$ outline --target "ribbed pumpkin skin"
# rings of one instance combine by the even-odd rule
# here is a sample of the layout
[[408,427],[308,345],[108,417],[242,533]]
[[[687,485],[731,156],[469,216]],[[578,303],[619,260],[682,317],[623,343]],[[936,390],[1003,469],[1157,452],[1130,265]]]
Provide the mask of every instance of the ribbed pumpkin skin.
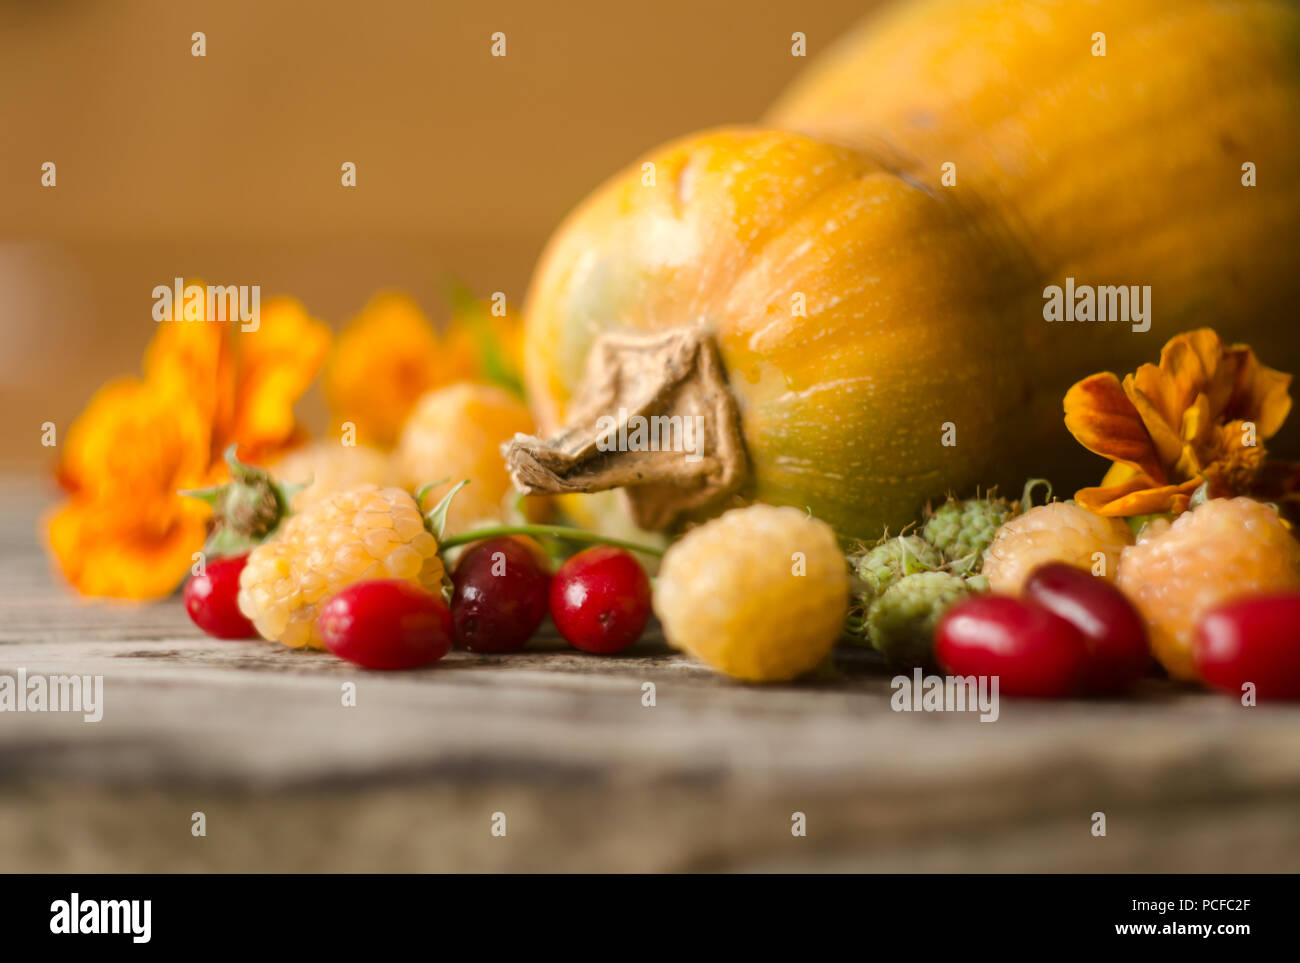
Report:
[[[775,126],[870,149],[890,157],[919,181],[938,188],[943,162],[956,163],[957,194],[996,217],[1019,238],[1047,285],[1073,275],[1081,284],[1152,284],[1155,315],[1146,355],[1153,359],[1163,341],[1178,330],[1208,324],[1250,342],[1267,363],[1292,371],[1300,357],[1300,340],[1283,318],[1294,316],[1300,286],[1300,5],[1290,0],[918,0],[892,4],[867,19],[814,62],[764,119]],[[1256,164],[1258,187],[1241,185],[1244,162]],[[1105,33],[1106,56],[1093,56],[1094,33]],[[1027,292],[1027,306],[1041,305],[1041,289]]]
[[[883,170],[859,153],[785,133],[725,130],[682,141],[653,156],[655,186],[643,186],[641,163],[599,190],[568,220],[540,261],[527,304],[527,386],[544,433],[563,424],[565,403],[578,387],[592,340],[598,333],[699,325],[714,334],[740,410],[753,475],[746,497],[809,508],[844,535],[876,537],[884,524],[912,519],[925,498],[986,481],[990,455],[1039,436],[1022,422],[1032,374],[1024,333],[999,346],[1013,321],[1001,309],[1014,265],[995,266],[996,240],[974,236],[967,213]],[[958,424],[959,447],[941,445],[944,422]],[[793,313],[794,295],[803,294],[807,317]],[[1048,334],[1040,324],[1029,339],[1043,345]]]
[[[645,159],[655,164],[655,187],[643,186],[640,161],[595,193],[563,224],[537,267],[527,305],[527,386],[542,431],[558,429],[597,333],[700,325],[715,333],[741,413],[753,474],[745,497],[809,508],[844,535],[871,538],[913,520],[926,500],[997,483],[1013,494],[1029,475],[1049,477],[1064,493],[1098,481],[1105,465],[1073,442],[1062,424],[1061,397],[1072,382],[1097,370],[1127,371],[1156,357],[1167,338],[1192,326],[1212,325],[1229,341],[1248,341],[1273,368],[1300,369],[1293,310],[1300,299],[1300,158],[1293,127],[1300,114],[1300,12],[1268,0],[1105,0],[1095,3],[982,0],[920,0],[877,17],[826,55],[769,115],[773,125],[814,133],[816,140],[772,131],[724,130],[680,141]],[[1136,334],[1125,324],[1044,322],[1043,289],[1068,277],[1087,285],[1152,285],[1151,328]],[[957,186],[940,187],[941,163],[957,163]],[[1257,164],[1259,187],[1241,186],[1244,161]],[[1107,57],[1091,57],[1092,33],[1107,33]],[[807,318],[790,313],[795,292],[806,295]],[[956,425],[956,447],[940,445],[947,422]]]

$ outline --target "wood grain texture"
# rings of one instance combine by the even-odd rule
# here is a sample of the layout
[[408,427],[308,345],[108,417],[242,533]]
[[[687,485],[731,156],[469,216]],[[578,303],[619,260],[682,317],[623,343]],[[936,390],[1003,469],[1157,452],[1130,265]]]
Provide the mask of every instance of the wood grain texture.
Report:
[[[0,518],[0,672],[103,674],[105,717],[93,725],[70,713],[0,713],[0,871],[469,870],[802,870],[1297,871],[1300,857],[1300,707],[1243,709],[1231,700],[1153,680],[1133,700],[1043,703],[1003,700],[999,722],[981,725],[973,715],[896,713],[890,710],[889,672],[863,657],[847,656],[835,681],[761,689],[730,684],[669,650],[656,636],[619,659],[574,655],[551,638],[512,658],[454,655],[429,669],[399,674],[366,673],[323,654],[294,652],[266,643],[205,640],[188,622],[178,599],[146,607],[81,603],[51,579],[34,534],[44,495],[30,479],[5,477]],[[1090,815],[1107,813],[1108,836],[1090,836]],[[357,707],[341,706],[341,683],[357,683]],[[807,814],[808,837],[790,836],[794,811]],[[490,836],[492,813],[506,813],[508,836]],[[207,837],[189,833],[194,811],[207,814]],[[642,707],[641,686],[656,683],[657,706]]]

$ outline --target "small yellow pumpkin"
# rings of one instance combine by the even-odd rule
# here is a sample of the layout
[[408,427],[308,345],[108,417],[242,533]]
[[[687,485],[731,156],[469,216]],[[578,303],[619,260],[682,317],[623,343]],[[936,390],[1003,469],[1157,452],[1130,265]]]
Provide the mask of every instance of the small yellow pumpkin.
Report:
[[716,344],[736,408],[747,462],[738,485],[695,511],[639,520],[667,528],[748,499],[806,507],[847,535],[871,535],[888,520],[911,517],[927,496],[980,481],[1018,435],[1028,444],[1030,427],[1020,405],[1032,388],[1028,366],[998,361],[1004,350],[1017,362],[1029,347],[1047,349],[1047,330],[1027,332],[1034,345],[999,343],[1009,323],[1000,315],[1015,262],[993,271],[980,253],[997,247],[972,243],[970,220],[959,207],[889,172],[858,152],[778,131],[723,130],[674,144],[603,188],[572,217],[543,256],[526,306],[526,385],[543,433],[553,434],[568,421],[568,403],[584,379],[589,354],[600,335],[686,330]]
[[[777,107],[770,120],[785,129],[730,129],[695,135],[654,152],[599,189],[567,219],[541,258],[526,304],[526,387],[544,435],[512,443],[508,460],[517,485],[533,491],[572,492],[623,486],[641,525],[670,530],[749,499],[807,508],[847,536],[870,538],[915,519],[924,501],[994,483],[1017,487],[1028,474],[1049,475],[1065,490],[1095,481],[1099,469],[1061,425],[1061,397],[1072,382],[1099,369],[1127,370],[1184,328],[1212,324],[1229,340],[1250,340],[1274,366],[1300,361],[1288,314],[1300,276],[1300,157],[1286,138],[1300,100],[1300,13],[1272,0],[1223,5],[1208,0],[1008,4],[999,0],[927,0],[883,14],[845,42]],[[1050,289],[1079,286],[1150,286],[1146,320],[1049,323],[1044,317]],[[629,420],[658,416],[705,419],[707,444],[693,461],[680,453],[623,451]],[[1264,189],[1246,186],[1241,164],[1254,158],[1279,181]],[[1106,57],[1091,56],[1090,34],[1108,31]]]

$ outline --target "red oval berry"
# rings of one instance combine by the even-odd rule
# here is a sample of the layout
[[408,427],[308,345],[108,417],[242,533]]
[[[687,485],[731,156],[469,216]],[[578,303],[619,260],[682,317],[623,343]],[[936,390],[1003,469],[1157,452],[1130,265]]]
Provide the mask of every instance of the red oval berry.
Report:
[[1254,683],[1257,697],[1269,699],[1300,699],[1300,593],[1286,593],[1241,599],[1209,610],[1200,620],[1193,645],[1193,657],[1202,681],[1212,686],[1240,696],[1244,683]]
[[474,652],[501,653],[516,651],[525,646],[547,614],[550,577],[546,557],[535,541],[521,537],[497,537],[473,544],[460,556],[452,578],[454,587],[451,609],[457,645]]
[[610,546],[597,546],[578,553],[567,560],[552,579],[550,591],[550,613],[555,626],[566,640],[577,649],[595,654],[612,654],[627,648],[640,636],[649,618],[651,603],[650,583],[644,569],[628,551]]
[[1027,581],[1024,590],[1025,596],[1071,623],[1083,635],[1087,656],[1080,681],[1082,691],[1096,693],[1114,693],[1130,689],[1150,669],[1151,657],[1144,622],[1134,606],[1121,591],[1108,581],[1065,563],[1053,562],[1037,568]]
[[936,631],[935,655],[947,672],[957,675],[998,676],[1000,694],[1048,698],[1068,695],[1077,684],[1086,658],[1083,636],[1071,623],[1038,604],[1013,597],[992,595],[969,598],[951,607],[942,618]]
[[364,667],[374,669],[406,669],[425,665],[445,656],[452,647],[452,627],[450,610],[441,597],[409,581],[392,579],[359,582],[341,591],[322,607],[317,624],[326,647],[337,656]]
[[239,578],[247,560],[247,553],[243,555],[212,559],[205,563],[204,574],[191,577],[184,587],[183,594],[185,608],[193,622],[208,635],[224,639],[249,639],[258,637],[258,632],[252,622],[239,611],[238,604]]

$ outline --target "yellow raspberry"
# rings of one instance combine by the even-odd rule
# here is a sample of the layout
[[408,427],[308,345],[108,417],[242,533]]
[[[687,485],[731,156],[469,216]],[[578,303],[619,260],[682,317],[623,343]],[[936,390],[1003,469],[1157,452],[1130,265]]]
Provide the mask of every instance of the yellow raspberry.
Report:
[[1174,678],[1196,679],[1191,647],[1198,621],[1209,608],[1245,595],[1300,589],[1300,546],[1271,506],[1240,496],[1232,499],[1211,499],[1175,519],[1172,524],[1147,526],[1137,544],[1123,550],[1116,581],[1146,619],[1152,648],[1158,660]]
[[347,586],[363,580],[393,578],[408,580],[438,592],[444,572],[436,538],[428,530],[412,495],[400,489],[363,485],[327,497],[285,521],[272,540],[252,550],[240,577],[239,608],[265,638],[293,647],[324,648],[315,624],[318,610],[328,599]]
[[428,393],[421,398],[403,428],[396,455],[400,481],[414,491],[432,482],[447,480],[425,494],[424,508],[431,508],[457,482],[468,478],[472,483],[460,492],[452,504],[447,518],[447,535],[463,531],[473,522],[502,520],[506,506],[506,496],[514,490],[499,448],[517,433],[533,431],[534,425],[527,407],[508,391],[491,385],[461,382]]
[[662,562],[654,593],[654,607],[669,642],[730,677],[751,682],[789,681],[815,668],[826,658],[842,628],[849,596],[849,579],[845,559],[831,527],[795,508],[757,504],[733,510],[690,532],[669,549]]
[[[988,580],[988,587],[995,593],[1019,594],[1028,578],[1036,568],[1049,562],[1064,562],[1113,580],[1121,550],[1134,541],[1131,530],[1123,520],[1105,517],[1072,502],[1052,502],[1032,509],[1000,526],[985,555],[982,573]],[[1096,552],[1104,555],[1104,567],[1097,568]]]
[[393,484],[398,480],[389,454],[368,446],[345,446],[339,441],[321,441],[306,445],[291,452],[271,466],[275,477],[285,483],[307,485],[293,497],[292,508],[297,512],[333,494],[367,483],[383,486]]

